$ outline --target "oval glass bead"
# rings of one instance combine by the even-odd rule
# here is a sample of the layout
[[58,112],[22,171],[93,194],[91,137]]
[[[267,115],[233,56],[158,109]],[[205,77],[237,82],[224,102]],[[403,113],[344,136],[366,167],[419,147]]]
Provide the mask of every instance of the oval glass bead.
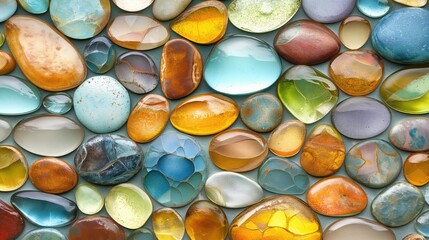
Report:
[[98,213],[103,208],[104,204],[104,200],[103,196],[99,190],[94,186],[86,183],[77,186],[75,191],[75,195],[76,203],[80,211],[85,214],[90,215]]
[[64,92],[59,92],[61,93],[52,93],[45,96],[42,102],[43,106],[49,113],[56,114],[65,114],[71,110],[73,106],[73,102],[72,97],[68,94]]
[[153,229],[157,239],[162,240],[182,240],[185,232],[185,226],[183,221],[181,217],[174,209],[168,208],[162,208],[155,211],[152,216],[152,223]]
[[0,76],[0,115],[21,115],[31,113],[39,109],[41,105],[41,94],[37,87],[26,81],[16,77],[12,76]]
[[105,73],[109,71],[113,66],[115,62],[116,57],[116,53],[115,49],[113,45],[109,40],[109,39],[104,36],[100,36],[93,39],[87,43],[84,49],[83,54],[87,67],[93,72],[99,74]]
[[11,125],[7,120],[0,118],[0,142],[1,142],[7,139],[11,133],[13,129]]
[[364,18],[360,16],[350,16],[343,20],[339,28],[339,37],[343,45],[347,47],[348,49],[355,50],[359,49],[365,45],[369,38],[371,33],[371,26],[369,21]]
[[17,148],[13,146],[1,145],[0,148],[0,192],[4,192],[13,191],[21,187],[26,181],[28,177],[28,165],[27,160],[24,154]]
[[282,157],[288,157],[296,155],[300,150],[304,142],[306,134],[306,129],[305,124],[297,120],[287,120],[281,124],[275,129],[271,133],[268,139],[268,147],[271,152],[276,155]]

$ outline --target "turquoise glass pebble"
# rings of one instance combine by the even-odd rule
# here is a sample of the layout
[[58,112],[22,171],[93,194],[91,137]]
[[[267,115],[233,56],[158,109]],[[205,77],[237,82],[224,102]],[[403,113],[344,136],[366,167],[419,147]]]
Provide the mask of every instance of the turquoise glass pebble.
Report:
[[357,8],[358,8],[360,12],[369,17],[374,18],[379,18],[385,15],[389,12],[390,8],[389,0],[358,0],[357,3]]
[[37,87],[36,87],[27,81],[13,76],[0,76],[0,115],[21,115],[30,113],[35,111],[39,109],[41,105],[41,96],[40,92]]
[[92,72],[100,74],[109,71],[113,66],[115,62],[116,58],[116,52],[114,46],[109,39],[104,36],[100,36],[102,37],[97,37],[88,42],[84,49],[83,56],[85,60],[87,66]]
[[0,15],[0,23],[5,21],[8,19],[16,12],[17,8],[18,5],[16,0],[4,0],[0,1],[0,10],[1,8]]
[[150,146],[144,161],[143,176],[143,184],[147,192],[157,201],[161,204],[168,207],[181,207],[191,202],[198,194],[201,190],[207,177],[207,169],[206,156],[197,141],[185,135],[179,134],[175,132],[167,132],[158,137]]
[[49,228],[44,228],[40,229],[37,229],[29,232],[21,239],[24,240],[67,240],[67,238],[59,231],[55,229]]
[[426,237],[429,237],[429,211],[424,211],[417,219],[415,225],[415,227],[417,231],[418,232]]
[[145,228],[141,228],[141,229],[136,230],[131,233],[127,238],[127,240],[156,240],[156,238],[153,232],[149,229]]
[[20,5],[25,10],[30,13],[35,14],[42,14],[46,12],[48,10],[49,6],[49,0],[18,0]]
[[216,44],[211,51],[205,66],[204,73],[204,77],[210,87],[219,92],[231,95],[241,95],[254,93],[267,88],[273,84],[280,75],[282,69],[280,58],[276,52],[270,45],[263,41],[254,37],[242,35],[234,35],[225,38]]
[[64,92],[59,92],[61,93],[56,93],[48,94],[48,95],[44,97],[42,104],[45,109],[50,113],[55,114],[64,114],[70,111],[73,105],[72,98],[70,95]]

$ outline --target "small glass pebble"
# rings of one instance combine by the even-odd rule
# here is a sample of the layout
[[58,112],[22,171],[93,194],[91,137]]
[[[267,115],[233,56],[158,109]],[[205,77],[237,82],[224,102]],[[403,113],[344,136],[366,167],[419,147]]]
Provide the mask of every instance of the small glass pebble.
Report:
[[44,98],[42,103],[44,108],[50,113],[55,114],[65,114],[70,111],[73,105],[72,102],[72,97],[68,94],[64,92],[59,92],[61,93],[53,93],[48,95]]

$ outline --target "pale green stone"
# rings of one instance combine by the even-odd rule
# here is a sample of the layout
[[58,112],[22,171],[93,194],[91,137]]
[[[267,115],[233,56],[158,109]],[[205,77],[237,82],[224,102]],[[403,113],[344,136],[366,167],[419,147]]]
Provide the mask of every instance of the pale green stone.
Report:
[[76,188],[75,193],[75,197],[77,205],[80,211],[84,213],[84,214],[91,215],[98,213],[103,207],[104,203],[104,199],[100,191],[94,186],[90,184],[84,183],[86,184],[81,184]]

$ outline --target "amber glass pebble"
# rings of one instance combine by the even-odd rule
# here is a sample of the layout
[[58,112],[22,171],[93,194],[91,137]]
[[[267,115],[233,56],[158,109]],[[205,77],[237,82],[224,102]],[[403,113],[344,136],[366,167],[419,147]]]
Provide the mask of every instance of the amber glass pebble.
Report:
[[0,50],[0,75],[8,74],[10,73],[14,70],[16,65],[15,61],[11,55],[7,52]]
[[28,175],[28,168],[27,161],[23,153],[17,148],[13,146],[8,146],[2,145],[4,146],[0,146],[0,192],[9,191],[13,191],[19,188],[26,182]]
[[276,155],[282,157],[288,157],[296,155],[300,150],[304,142],[306,134],[306,126],[301,122],[297,120],[288,120],[279,125],[276,129],[274,129],[269,137],[268,142],[268,146],[271,152]]
[[422,186],[428,183],[429,181],[429,153],[425,152],[422,152],[418,153],[414,153],[408,156],[404,163],[404,167],[403,170],[405,178],[412,184],[416,186]]
[[368,20],[360,16],[350,16],[342,21],[339,30],[339,37],[343,45],[352,50],[360,49],[368,40],[370,36],[371,32],[371,26]]
[[161,208],[152,213],[152,224],[154,232],[158,240],[180,240],[184,237],[185,229],[184,223],[181,217],[174,209],[170,208]]

